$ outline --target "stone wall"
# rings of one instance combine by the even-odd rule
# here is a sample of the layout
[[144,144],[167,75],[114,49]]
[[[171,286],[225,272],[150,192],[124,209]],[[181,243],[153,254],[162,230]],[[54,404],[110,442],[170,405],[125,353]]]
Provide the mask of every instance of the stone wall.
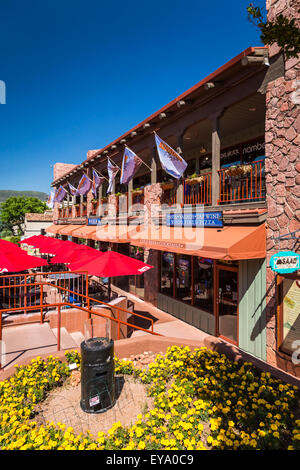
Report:
[[[286,60],[285,65],[284,75],[268,84],[266,95],[266,120],[265,127],[266,157],[266,197],[268,209],[267,226],[267,267],[273,254],[281,250],[289,250],[298,251],[294,240],[273,241],[270,237],[277,237],[296,230],[300,228],[300,161],[299,157],[300,133],[300,57]],[[268,266],[267,273],[267,362],[300,377],[300,367],[295,367],[289,357],[279,352],[277,342],[277,306],[276,277],[273,271]],[[298,24],[300,16],[296,8],[297,1],[291,0],[267,0],[268,17],[271,21],[279,12],[288,17],[297,18]],[[273,56],[280,53],[279,48],[275,45],[270,47],[269,54]]]

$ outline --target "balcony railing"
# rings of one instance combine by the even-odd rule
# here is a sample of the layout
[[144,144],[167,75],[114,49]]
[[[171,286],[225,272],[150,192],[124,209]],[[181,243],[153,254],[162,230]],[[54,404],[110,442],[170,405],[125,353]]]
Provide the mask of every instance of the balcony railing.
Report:
[[194,205],[199,204],[211,204],[211,173],[206,173],[208,174],[203,175],[193,178],[189,178],[184,181],[184,204],[190,204]]
[[265,181],[264,160],[260,160],[247,165],[232,166],[219,171],[219,195],[220,193],[218,204],[230,203],[253,202],[265,200]]
[[176,204],[177,202],[177,188],[175,184],[171,182],[164,182],[160,184],[163,190],[162,203],[163,204],[171,206]]

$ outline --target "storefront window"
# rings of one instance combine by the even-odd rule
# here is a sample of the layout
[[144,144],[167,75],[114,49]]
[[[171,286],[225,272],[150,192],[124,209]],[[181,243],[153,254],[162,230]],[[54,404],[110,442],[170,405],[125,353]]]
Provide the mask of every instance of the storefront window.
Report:
[[210,259],[198,257],[194,257],[194,305],[212,313],[213,315],[213,261]]
[[191,257],[186,255],[176,255],[176,275],[175,273],[176,279],[176,299],[192,304],[191,287]]
[[174,265],[175,257],[174,253],[164,252],[163,252],[161,256],[161,293],[166,295],[173,296],[174,278]]
[[[140,274],[142,275],[129,276],[129,292],[130,292],[136,295],[141,298],[144,298],[144,274]],[[144,249],[140,247],[132,246],[130,246],[130,257],[137,259],[143,262],[144,260]]]

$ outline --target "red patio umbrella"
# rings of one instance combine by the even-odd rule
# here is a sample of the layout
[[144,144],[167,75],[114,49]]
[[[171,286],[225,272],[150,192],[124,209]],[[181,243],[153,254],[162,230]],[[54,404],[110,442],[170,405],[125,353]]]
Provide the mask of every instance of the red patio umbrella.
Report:
[[5,251],[0,249],[0,273],[24,271],[33,268],[43,266],[48,264],[47,261],[38,257],[28,255],[24,252],[20,252],[20,250],[17,246],[15,250],[9,250]]
[[54,254],[56,249],[60,248],[63,243],[65,243],[64,241],[50,237],[45,236],[41,235],[36,235],[38,236],[33,236],[23,240],[19,243],[24,244],[26,244],[25,243],[36,248],[39,248],[40,252]]
[[24,253],[24,252],[17,244],[10,242],[6,240],[0,239],[0,251],[4,252],[5,251],[18,251],[22,253]]
[[49,262],[54,263],[66,263],[75,262],[86,258],[86,255],[90,260],[90,257],[95,255],[99,253],[99,251],[85,245],[78,245],[74,243],[73,246],[67,245],[62,247],[56,251],[56,256]]
[[74,271],[78,270],[87,271],[89,275],[93,275],[105,278],[109,278],[109,283],[108,287],[110,299],[110,278],[113,277],[128,275],[140,275],[154,267],[144,263],[141,261],[113,251],[108,251],[103,253],[98,252],[98,254],[93,256],[87,255],[85,259],[81,259],[76,262],[70,263],[69,268],[70,270]]

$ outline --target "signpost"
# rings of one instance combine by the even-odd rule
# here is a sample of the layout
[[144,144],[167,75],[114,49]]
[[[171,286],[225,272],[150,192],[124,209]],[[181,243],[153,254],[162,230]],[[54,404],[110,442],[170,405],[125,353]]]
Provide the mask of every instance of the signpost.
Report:
[[292,273],[300,269],[300,255],[294,252],[290,251],[282,251],[273,255],[270,259],[270,266],[273,271],[283,274]]

